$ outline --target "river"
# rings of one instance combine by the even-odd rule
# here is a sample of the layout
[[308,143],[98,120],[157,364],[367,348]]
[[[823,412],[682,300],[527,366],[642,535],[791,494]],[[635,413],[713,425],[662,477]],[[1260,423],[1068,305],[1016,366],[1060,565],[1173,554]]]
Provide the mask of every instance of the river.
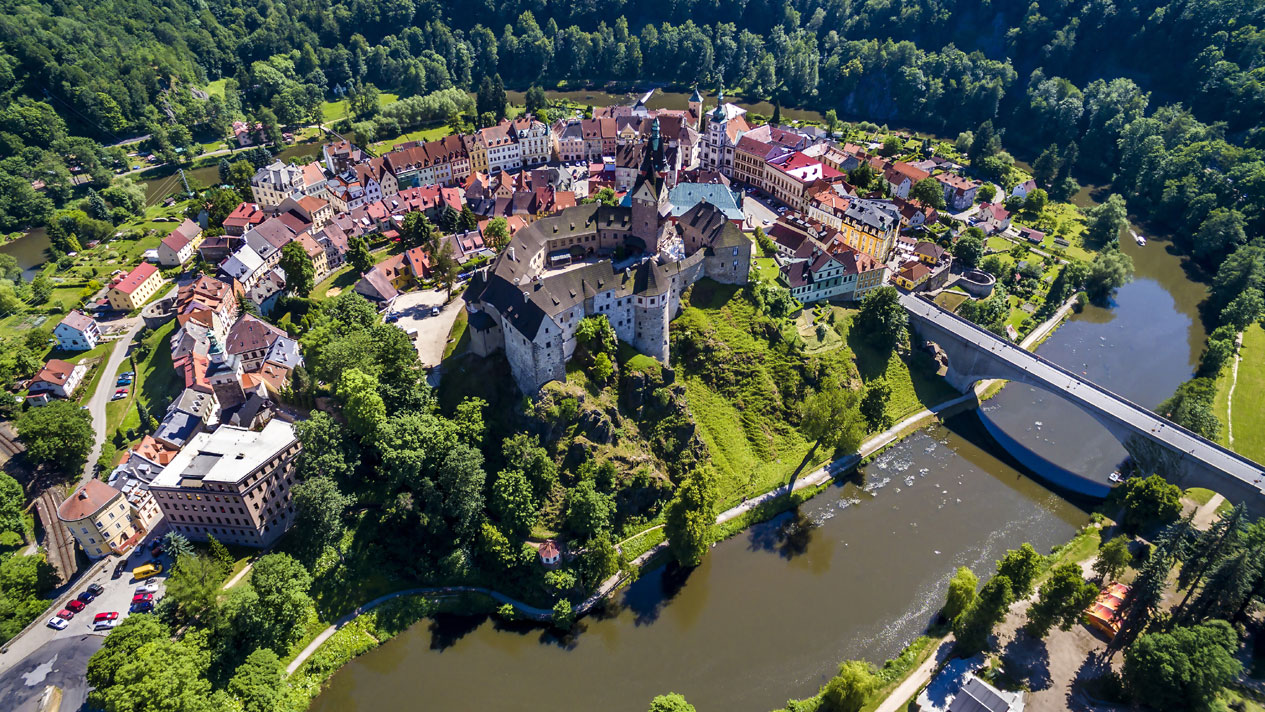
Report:
[[[659,566],[617,595],[611,616],[584,618],[582,632],[564,643],[541,631],[504,631],[490,620],[450,617],[417,626],[344,667],[312,705],[315,712],[385,709],[644,710],[655,694],[680,691],[701,710],[766,711],[815,692],[842,660],[855,657],[881,663],[923,631],[941,602],[948,577],[961,564],[986,575],[1002,552],[1028,540],[1042,552],[1065,540],[1088,518],[1084,511],[1025,475],[985,434],[975,414],[967,413],[918,433],[889,449],[854,480],[836,486],[789,514],[718,544],[699,568],[685,577]],[[1148,406],[1158,404],[1189,376],[1203,339],[1195,309],[1204,288],[1187,280],[1177,259],[1154,241],[1146,247],[1123,246],[1136,262],[1137,278],[1119,291],[1113,303],[1072,316],[1038,352]],[[1026,445],[1077,471],[1108,471],[1124,454],[1114,439],[1080,411],[1038,391],[1012,385],[986,404],[989,416]]]

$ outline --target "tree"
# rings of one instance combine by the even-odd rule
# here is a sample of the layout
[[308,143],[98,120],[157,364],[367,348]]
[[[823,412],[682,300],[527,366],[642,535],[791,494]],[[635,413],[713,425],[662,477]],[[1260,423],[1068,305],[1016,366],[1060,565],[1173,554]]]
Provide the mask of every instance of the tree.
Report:
[[615,354],[617,347],[617,336],[613,327],[605,315],[599,314],[585,317],[577,324],[575,334],[577,345],[582,347],[591,357],[600,354]]
[[924,205],[930,206],[938,210],[944,209],[946,205],[942,185],[936,178],[927,177],[915,183],[909,193],[909,197],[920,202]]
[[997,568],[998,575],[1006,577],[1011,583],[1012,592],[1017,599],[1026,597],[1031,594],[1034,581],[1041,571],[1043,558],[1029,543],[1025,543],[1017,549],[1009,550],[998,563]]
[[551,620],[554,626],[562,630],[569,630],[575,621],[575,616],[570,602],[565,599],[560,599],[555,604],[552,610]]
[[979,126],[973,133],[971,137],[971,143],[967,153],[969,161],[973,164],[991,156],[1001,151],[1001,141],[994,128],[992,123],[990,119]]
[[1232,299],[1220,313],[1220,320],[1222,324],[1230,325],[1237,331],[1245,330],[1252,323],[1260,319],[1265,309],[1265,300],[1260,289],[1247,289]]
[[687,702],[685,698],[681,695],[676,693],[668,693],[670,694],[657,696],[652,700],[648,712],[696,712],[695,707]]
[[484,488],[486,475],[483,469],[483,456],[478,450],[464,443],[458,443],[449,450],[439,467],[436,479],[443,497],[442,512],[449,531],[453,534],[457,543],[469,543],[474,541],[479,531],[484,509]]
[[221,158],[217,166],[218,174],[221,184],[230,184],[231,168],[231,164],[227,158]]
[[25,495],[22,486],[12,477],[4,472],[0,472],[0,532],[23,532],[23,511],[25,507]]
[[348,368],[342,372],[336,392],[343,405],[343,412],[352,431],[364,439],[371,438],[378,430],[386,418],[386,409],[382,398],[378,391],[378,379],[356,368]]
[[412,247],[428,247],[432,248],[433,228],[423,212],[419,211],[413,211],[406,214],[402,222],[400,232],[405,244]]
[[972,234],[970,230],[978,230],[978,228],[968,228],[965,234],[959,237],[952,250],[956,262],[967,268],[975,268],[983,257],[986,247],[986,241],[983,237]]
[[315,268],[311,258],[307,253],[302,244],[296,240],[285,244],[281,251],[281,256],[279,264],[285,276],[286,286],[286,293],[300,297],[308,297],[315,285]]
[[337,481],[348,482],[359,462],[353,451],[353,444],[344,437],[342,426],[335,422],[329,414],[318,410],[313,410],[310,418],[295,423],[296,436],[303,447],[297,460],[297,469],[300,479],[308,479],[319,476],[327,476]]
[[232,186],[239,192],[249,193],[250,189],[250,182],[256,172],[256,168],[252,165],[250,161],[243,159],[239,159],[231,164],[229,170],[227,179],[225,182]]
[[88,459],[95,441],[95,437],[89,413],[72,401],[56,400],[43,407],[27,410],[16,420],[16,428],[27,449],[27,457],[36,465],[52,465],[57,471],[67,475],[81,471]]
[[594,359],[593,365],[590,374],[598,386],[605,386],[614,377],[615,371],[614,364],[610,356],[606,353],[599,353]]
[[468,204],[464,204],[459,214],[458,229],[463,232],[468,232],[477,229],[478,225],[478,221]]
[[228,684],[228,691],[241,705],[243,712],[271,712],[279,708],[284,695],[283,688],[284,677],[281,663],[276,653],[268,648],[260,648],[250,653],[234,673]]
[[148,642],[136,649],[134,655],[115,672],[112,685],[103,690],[105,712],[210,712],[222,708],[223,700],[213,695],[211,684],[205,677],[210,664],[210,657],[196,636],[179,641],[162,638]]
[[322,475],[299,482],[292,490],[292,498],[295,509],[293,536],[297,539],[304,561],[310,565],[314,564],[326,547],[338,546],[345,532],[344,515],[354,503],[354,497],[344,494],[333,479]]
[[306,568],[289,554],[273,553],[262,556],[253,566],[251,574],[251,585],[259,600],[253,611],[260,628],[261,640],[269,647],[285,650],[302,636],[303,625],[313,604],[308,592],[311,585],[311,578]]
[[954,575],[950,580],[945,604],[941,610],[941,615],[951,621],[955,619],[972,605],[977,596],[978,578],[971,570],[964,566],[958,568]]
[[878,378],[865,385],[865,393],[860,404],[860,410],[870,431],[875,433],[891,425],[891,419],[887,412],[887,405],[891,395],[891,388],[885,378]]
[[88,661],[86,675],[87,682],[95,689],[90,698],[98,704],[103,705],[103,700],[99,699],[105,691],[114,685],[116,676],[119,670],[134,658],[138,650],[147,644],[169,638],[171,634],[169,628],[155,615],[133,615],[122,619],[116,628],[111,631],[97,651]]
[[996,575],[986,583],[976,599],[967,609],[954,620],[953,631],[962,653],[969,656],[984,649],[987,645],[987,641],[997,623],[1004,619],[1009,606],[1014,600],[1011,583],[1005,576]]
[[780,126],[782,122],[780,102],[775,102],[774,109],[770,122],[774,126]]
[[881,155],[888,157],[894,156],[901,151],[903,147],[903,143],[899,137],[894,135],[887,135],[883,141],[880,150]]
[[1123,536],[1116,536],[1101,546],[1096,559],[1093,565],[1093,569],[1100,579],[1105,581],[1113,579],[1122,574],[1132,559],[1128,538]]
[[1122,677],[1127,689],[1138,703],[1157,709],[1174,709],[1197,710],[1211,709],[1220,690],[1237,677],[1243,667],[1235,657],[1239,641],[1232,627],[1224,621],[1215,620],[1198,626],[1174,628],[1167,632],[1155,632],[1142,635],[1125,653]]
[[1085,282],[1086,290],[1092,298],[1102,299],[1108,296],[1115,290],[1132,280],[1134,266],[1131,258],[1118,250],[1109,249],[1099,252],[1091,263]]
[[359,275],[363,275],[372,269],[375,263],[363,236],[352,236],[349,241],[349,247],[347,255],[347,261]]
[[453,287],[460,273],[460,265],[453,255],[451,243],[444,241],[433,256],[433,262],[432,273],[439,282],[445,286],[447,293],[447,298],[451,300]]
[[1192,247],[1196,256],[1215,262],[1247,241],[1245,217],[1238,211],[1233,209],[1217,208],[1208,215],[1195,234]]
[[1028,193],[1024,201],[1023,210],[1028,213],[1035,215],[1039,215],[1044,209],[1048,201],[1048,196],[1045,190],[1038,188]]
[[488,247],[497,252],[503,251],[508,244],[510,238],[506,219],[502,217],[490,219],[483,229],[483,235],[485,243]]
[[873,668],[869,663],[861,661],[846,661],[840,665],[839,672],[824,687],[821,694],[821,704],[818,709],[822,712],[858,712],[864,705],[868,697],[881,684]]
[[220,571],[222,576],[226,576],[232,571],[235,561],[233,557],[225,545],[221,542],[212,534],[208,534],[208,544],[211,560],[215,562]]
[[908,317],[906,311],[899,301],[899,294],[895,287],[885,286],[870,291],[862,301],[860,312],[856,315],[856,324],[864,336],[877,346],[888,348],[893,348],[904,342],[907,333]]
[[858,393],[829,381],[822,390],[810,394],[805,401],[801,412],[802,418],[800,427],[805,436],[815,443],[808,457],[821,445],[833,452],[854,452],[859,446],[865,434],[865,420],[860,411]]
[[1097,586],[1083,579],[1080,565],[1073,563],[1066,563],[1055,567],[1050,576],[1040,587],[1037,601],[1030,606],[1025,630],[1034,637],[1043,638],[1048,634],[1050,628],[1056,624],[1064,631],[1070,630],[1082,617],[1088,606],[1093,603],[1098,591]]
[[527,91],[524,98],[525,104],[525,113],[532,115],[536,114],[542,109],[546,108],[548,104],[546,95],[543,89],[539,86],[533,85]]
[[224,574],[216,561],[206,556],[194,555],[184,555],[179,557],[173,571],[166,584],[166,599],[169,605],[173,605],[184,619],[195,619],[207,616],[202,622],[205,626],[213,619]]
[[1146,478],[1129,478],[1117,489],[1124,511],[1121,523],[1126,530],[1135,532],[1144,531],[1176,521],[1181,514],[1181,489],[1167,482],[1164,478],[1156,473]]
[[176,531],[172,530],[167,532],[162,539],[162,547],[166,553],[177,565],[182,557],[191,557],[195,555],[192,545],[184,535]]
[[753,234],[753,239],[765,257],[771,257],[776,254],[776,246],[763,230],[762,226],[757,226]]
[[1198,377],[1182,383],[1171,397],[1157,407],[1156,412],[1176,423],[1206,438],[1214,440],[1218,437],[1221,425],[1214,411],[1214,402],[1217,391],[1216,381],[1212,378]]
[[550,457],[548,451],[540,445],[536,436],[525,433],[518,433],[505,439],[502,445],[502,453],[505,462],[512,463],[523,472],[530,484],[536,502],[541,502],[546,499],[557,482],[558,476],[557,466]]
[[614,510],[614,504],[610,497],[598,491],[592,479],[584,479],[571,491],[568,499],[565,520],[567,528],[582,539],[588,539],[608,530]]
[[490,505],[491,511],[508,530],[518,536],[524,538],[529,534],[536,521],[538,513],[536,502],[530,482],[522,471],[515,469],[507,469],[498,474],[492,485]]
[[1041,153],[1033,164],[1033,177],[1038,185],[1049,187],[1053,185],[1062,164],[1057,144],[1051,144]]
[[848,172],[848,182],[859,189],[868,189],[873,183],[877,176],[876,170],[867,162],[863,162]]
[[1107,246],[1118,243],[1119,233],[1127,223],[1127,208],[1124,200],[1119,194],[1113,193],[1107,200],[1092,208],[1088,212],[1088,228],[1085,234],[1086,241],[1097,246]]
[[991,203],[997,195],[997,189],[995,185],[991,183],[984,183],[977,189],[976,198],[979,203]]
[[703,467],[693,471],[678,488],[675,496],[666,508],[665,527],[669,548],[675,559],[683,566],[696,566],[700,564],[712,540],[712,529],[717,517],[716,508],[719,496],[715,475],[709,468]]

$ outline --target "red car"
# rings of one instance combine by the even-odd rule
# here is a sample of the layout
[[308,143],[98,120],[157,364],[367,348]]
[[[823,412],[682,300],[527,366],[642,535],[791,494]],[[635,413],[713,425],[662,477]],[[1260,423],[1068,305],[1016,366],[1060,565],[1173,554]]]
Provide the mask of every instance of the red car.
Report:
[[119,612],[104,612],[94,615],[94,624],[97,623],[116,620],[119,616]]
[[154,598],[154,593],[138,593],[133,596],[132,602],[133,604],[145,602],[152,602]]
[[74,612],[66,609],[62,609],[57,613],[57,617],[67,620],[71,619],[75,616]]
[[67,607],[71,610],[77,613],[82,611],[87,606],[84,602],[76,599],[71,601],[67,603]]

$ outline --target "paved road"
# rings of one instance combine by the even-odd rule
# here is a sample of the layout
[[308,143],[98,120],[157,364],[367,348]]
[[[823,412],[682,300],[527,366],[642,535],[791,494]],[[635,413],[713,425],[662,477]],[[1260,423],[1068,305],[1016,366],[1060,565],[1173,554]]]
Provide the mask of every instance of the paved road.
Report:
[[[98,383],[97,389],[88,405],[95,432],[95,443],[89,458],[85,465],[81,483],[97,477],[95,467],[107,435],[105,431],[107,426],[106,407],[115,391],[119,369],[126,357],[137,334],[143,329],[145,324],[142,316],[132,317],[132,325],[117,342],[105,366],[105,370]],[[163,296],[147,305],[147,309],[172,295],[178,289],[174,283]]]
[[96,390],[88,404],[88,409],[93,422],[95,437],[93,449],[85,465],[81,483],[96,477],[96,462],[100,455],[106,436],[107,419],[106,406],[115,392],[118,372],[130,349],[133,340],[144,326],[144,320],[136,316],[131,327],[117,342],[105,366]]
[[60,710],[78,710],[83,707],[90,689],[85,677],[88,660],[103,644],[104,636],[81,632],[48,644],[0,675],[0,709],[15,712],[35,712],[39,699],[47,686],[54,685],[62,689],[63,695]]
[[771,198],[767,198],[763,201],[753,196],[744,194],[742,205],[746,223],[745,229],[753,230],[757,227],[761,227],[766,230],[776,221],[779,216],[776,210],[777,203]]

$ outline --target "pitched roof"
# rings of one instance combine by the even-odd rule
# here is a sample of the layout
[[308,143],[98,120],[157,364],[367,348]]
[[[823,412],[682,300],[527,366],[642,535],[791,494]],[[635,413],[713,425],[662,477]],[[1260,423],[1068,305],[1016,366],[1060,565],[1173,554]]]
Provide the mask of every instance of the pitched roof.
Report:
[[226,351],[230,354],[241,354],[246,352],[269,348],[279,338],[285,336],[285,332],[251,315],[247,314],[237,321],[229,331],[227,338]]
[[50,359],[31,380],[32,383],[40,382],[47,383],[58,386],[64,386],[69,379],[76,365],[60,359]]
[[78,310],[74,310],[69,313],[59,322],[59,326],[63,325],[76,331],[83,332],[87,330],[95,322],[93,318]]
[[130,272],[112,288],[122,293],[130,295],[142,284],[159,271],[155,265],[148,263],[142,263],[135,268]]
[[71,522],[81,520],[98,512],[117,497],[121,497],[122,493],[100,480],[92,479],[86,482],[58,506],[58,517],[63,521]]

